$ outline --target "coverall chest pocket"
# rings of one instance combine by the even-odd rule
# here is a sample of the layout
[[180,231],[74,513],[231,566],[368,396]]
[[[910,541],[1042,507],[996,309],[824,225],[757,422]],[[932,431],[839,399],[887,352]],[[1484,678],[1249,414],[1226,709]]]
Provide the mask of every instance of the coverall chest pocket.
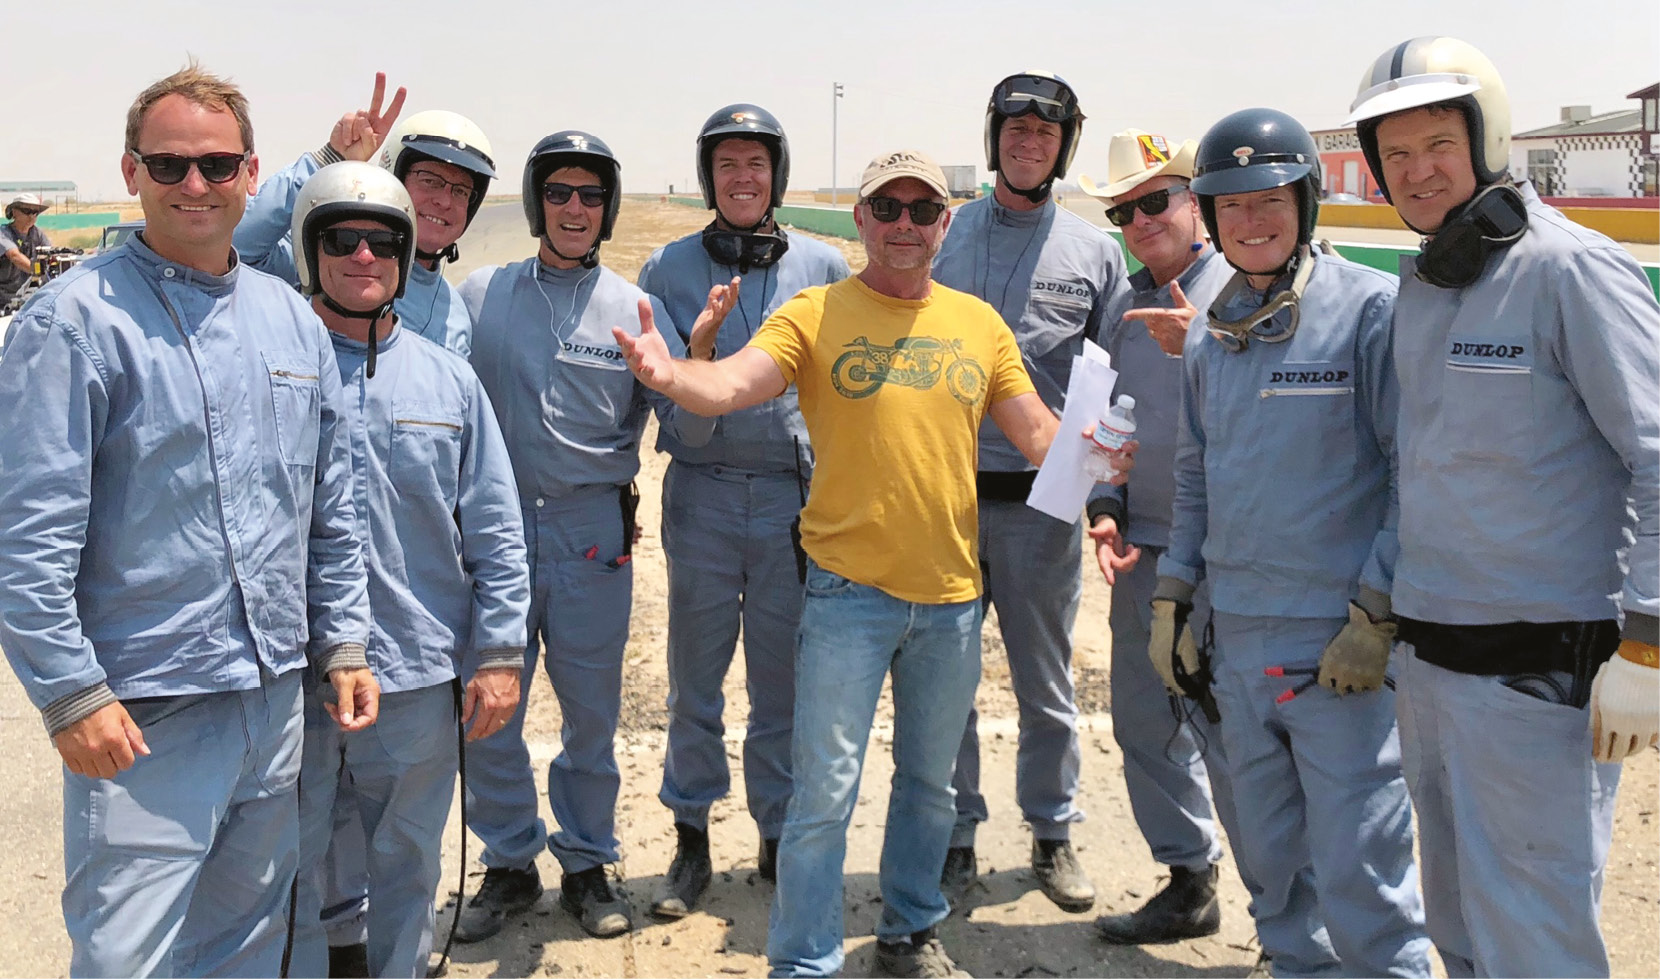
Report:
[[1264,372],[1258,395],[1260,411],[1275,440],[1289,436],[1297,446],[1296,457],[1308,460],[1312,468],[1327,470],[1337,461],[1351,462],[1356,452],[1355,381],[1353,368],[1349,363],[1314,362],[1275,365]]
[[390,480],[400,494],[440,498],[452,504],[456,499],[462,452],[463,416],[460,408],[432,403],[408,401],[394,403],[389,467]]
[[1453,457],[1504,463],[1527,461],[1534,420],[1532,389],[1534,358],[1527,338],[1486,337],[1477,339],[1455,336],[1449,338],[1443,378],[1442,406],[1447,447]]
[[266,353],[264,359],[267,366],[280,453],[285,465],[315,467],[317,463],[321,399],[318,363],[298,358]]
[[1085,287],[1073,285],[1071,292],[1057,291],[1034,291],[1029,301],[1027,316],[1017,336],[1022,353],[1036,362],[1052,355],[1063,354],[1066,367],[1070,367],[1070,356],[1081,349],[1081,341],[1092,307],[1092,298],[1081,290]]

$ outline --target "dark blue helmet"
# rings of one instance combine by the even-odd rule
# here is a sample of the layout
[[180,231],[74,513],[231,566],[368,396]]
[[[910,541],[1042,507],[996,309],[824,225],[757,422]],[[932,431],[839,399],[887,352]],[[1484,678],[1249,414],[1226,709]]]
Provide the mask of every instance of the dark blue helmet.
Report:
[[1212,126],[1199,143],[1191,189],[1198,199],[1204,223],[1213,241],[1220,241],[1216,218],[1215,197],[1253,192],[1294,185],[1299,199],[1299,246],[1311,242],[1317,218],[1321,180],[1318,151],[1310,134],[1297,120],[1278,110],[1254,108],[1234,112]]
[[723,107],[710,116],[700,131],[697,140],[697,175],[707,209],[716,209],[712,171],[712,155],[715,148],[723,139],[736,137],[755,140],[768,147],[772,161],[772,177],[769,210],[781,205],[787,186],[790,168],[790,153],[788,140],[780,123],[770,112],[754,104],[738,103]]
[[542,186],[551,172],[565,166],[578,166],[596,172],[608,192],[598,243],[611,237],[620,204],[620,164],[606,143],[594,136],[583,131],[567,130],[544,137],[531,151],[523,171],[522,194],[523,205],[532,235],[539,238],[546,233],[542,200]]

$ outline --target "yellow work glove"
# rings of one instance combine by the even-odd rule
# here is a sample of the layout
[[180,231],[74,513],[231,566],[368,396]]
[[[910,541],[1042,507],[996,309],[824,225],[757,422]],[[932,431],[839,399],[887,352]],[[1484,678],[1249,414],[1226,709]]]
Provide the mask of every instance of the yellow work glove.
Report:
[[1660,651],[1655,646],[1631,640],[1624,640],[1615,656],[1599,668],[1593,683],[1590,702],[1590,717],[1594,759],[1599,762],[1619,762],[1629,755],[1660,742]]
[[1320,658],[1318,682],[1340,695],[1377,690],[1383,685],[1397,625],[1392,619],[1376,623],[1358,604],[1351,603],[1349,607],[1349,621],[1328,644]]
[[1154,599],[1151,604],[1152,618],[1148,655],[1170,694],[1180,696],[1184,695],[1176,682],[1173,665],[1175,658],[1179,656],[1185,670],[1190,676],[1198,674],[1200,668],[1198,652],[1190,627],[1184,622],[1177,637],[1176,616],[1179,603],[1172,599]]

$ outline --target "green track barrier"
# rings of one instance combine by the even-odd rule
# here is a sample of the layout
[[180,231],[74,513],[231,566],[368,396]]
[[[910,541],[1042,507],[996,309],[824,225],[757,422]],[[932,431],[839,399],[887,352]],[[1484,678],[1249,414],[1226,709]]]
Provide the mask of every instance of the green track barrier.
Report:
[[74,214],[43,214],[36,221],[43,230],[66,230],[86,228],[100,228],[119,222],[120,216],[118,212],[89,212]]
[[[855,240],[857,233],[850,210],[820,207],[785,205],[777,209],[776,216],[779,223],[815,233]],[[1339,254],[1352,261],[1398,275],[1400,256],[1415,253],[1417,249],[1384,245],[1332,242]],[[1660,299],[1660,264],[1641,263],[1656,295]],[[701,198],[673,197],[672,202],[699,207],[704,206]],[[1126,260],[1132,273],[1143,267],[1125,250]],[[1122,235],[1114,230],[1107,231],[1123,248]]]

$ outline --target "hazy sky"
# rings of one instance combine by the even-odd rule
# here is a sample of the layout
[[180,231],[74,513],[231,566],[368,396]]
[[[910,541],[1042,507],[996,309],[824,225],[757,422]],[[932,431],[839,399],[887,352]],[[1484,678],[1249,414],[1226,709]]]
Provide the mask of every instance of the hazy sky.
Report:
[[1507,82],[1517,132],[1553,123],[1562,105],[1589,104],[1598,112],[1636,107],[1623,96],[1660,79],[1660,5],[1651,0],[1341,3],[1306,0],[1193,0],[1179,4],[1102,0],[794,3],[532,2],[525,0],[358,2],[303,0],[257,5],[160,0],[47,3],[0,0],[6,86],[0,179],[73,179],[86,199],[125,197],[118,168],[125,110],[139,90],[195,55],[210,69],[233,77],[251,98],[259,154],[268,175],[322,142],[341,113],[366,104],[376,68],[410,89],[407,111],[448,108],[474,118],[491,138],[500,175],[516,187],[524,157],[538,138],[564,128],[587,129],[607,141],[622,160],[625,190],[654,192],[695,187],[693,140],[704,118],[729,101],[755,101],[779,115],[791,137],[794,189],[829,186],[831,173],[831,85],[841,81],[839,176],[847,187],[874,153],[907,146],[923,149],[944,164],[975,163],[985,179],[981,132],[989,89],[1005,74],[1039,66],[1058,72],[1075,86],[1089,121],[1073,173],[1102,175],[1109,134],[1131,125],[1185,139],[1234,109],[1264,104],[1290,112],[1314,130],[1341,122],[1363,72],[1387,46],[1423,33],[1457,36],[1486,51]]

